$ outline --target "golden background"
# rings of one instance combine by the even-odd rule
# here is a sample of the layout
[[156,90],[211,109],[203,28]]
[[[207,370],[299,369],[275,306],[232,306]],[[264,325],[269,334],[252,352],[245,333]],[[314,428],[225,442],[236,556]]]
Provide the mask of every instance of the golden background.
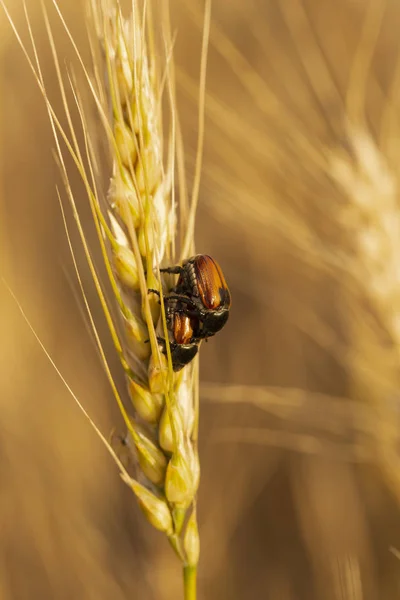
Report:
[[[366,217],[323,168],[330,155],[345,153],[347,164],[358,170],[349,138],[351,125],[372,136],[395,182],[398,170],[399,4],[391,0],[229,0],[214,0],[207,84],[207,112],[204,166],[196,234],[197,251],[213,254],[222,265],[234,299],[228,327],[201,349],[201,466],[199,513],[202,550],[199,577],[199,599],[259,600],[394,600],[400,597],[400,539],[398,433],[398,347],[392,327],[400,305],[394,271],[387,276],[393,284],[383,302],[377,302],[373,276],[380,268],[363,271],[357,237],[361,225],[373,232],[383,210],[390,223],[396,224],[396,192],[391,214],[378,180],[386,171],[381,164],[360,197],[371,198],[376,210]],[[181,597],[181,568],[163,536],[146,524],[129,489],[122,483],[111,460],[38,346],[3,284],[0,298],[0,599],[171,600]],[[1,56],[1,271],[59,368],[103,432],[122,426],[82,313],[56,193],[60,181],[52,153],[54,142],[43,101],[9,24],[0,10]],[[203,3],[171,0],[183,132],[187,145],[188,182],[192,182],[197,126],[197,97]],[[49,96],[58,111],[62,108],[39,1],[31,0],[28,4]],[[82,1],[59,2],[80,49],[88,57]],[[123,380],[93,291],[88,291],[116,376]],[[73,51],[52,10],[52,25],[62,61],[73,61]],[[20,1],[7,2],[24,42],[29,42]],[[396,265],[396,244],[382,252],[382,265]],[[376,165],[365,142],[366,164]],[[74,244],[83,263],[78,238],[73,231]],[[71,165],[71,181],[80,185]],[[360,277],[349,275],[351,263]]]

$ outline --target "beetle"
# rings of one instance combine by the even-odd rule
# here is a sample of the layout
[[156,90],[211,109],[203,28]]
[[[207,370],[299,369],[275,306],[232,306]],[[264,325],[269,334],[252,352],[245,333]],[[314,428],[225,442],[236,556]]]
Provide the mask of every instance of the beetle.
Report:
[[[176,310],[167,312],[167,322],[169,330],[173,339],[170,342],[170,347],[173,370],[177,372],[192,361],[198,352],[199,345],[197,340],[193,342],[193,329],[195,325],[194,319],[182,312]],[[165,355],[167,354],[166,347],[166,342],[164,338],[158,337],[157,339]]]
[[229,317],[229,312],[231,305],[231,297],[230,292],[221,269],[217,261],[208,255],[199,254],[190,258],[183,262],[182,266],[174,266],[160,269],[160,272],[179,275],[177,285],[171,289],[170,293],[165,295],[164,299],[168,312],[182,312],[193,321],[193,340],[205,339],[214,335],[223,328]]
[[[173,370],[177,372],[192,361],[198,352],[200,340],[193,339],[194,328],[196,327],[194,318],[187,315],[183,312],[173,308],[173,306],[169,306],[167,312],[167,326],[169,333],[169,343]],[[167,346],[166,341],[162,336],[157,336],[157,340],[163,353],[167,356]],[[157,294],[157,290],[148,290]]]

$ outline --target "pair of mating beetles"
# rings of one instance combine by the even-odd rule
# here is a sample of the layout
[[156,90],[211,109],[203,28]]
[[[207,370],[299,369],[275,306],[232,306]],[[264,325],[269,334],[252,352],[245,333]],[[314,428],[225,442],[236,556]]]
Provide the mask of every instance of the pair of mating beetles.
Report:
[[[220,267],[214,259],[207,255],[196,255],[183,262],[182,266],[177,266],[160,269],[160,272],[180,275],[177,283],[164,298],[168,329],[171,335],[170,347],[173,367],[174,371],[178,371],[193,360],[197,353],[200,341],[214,335],[224,326],[228,319],[231,302],[231,298],[229,290]],[[165,339],[159,337],[158,340],[163,351],[166,355],[166,344]],[[159,294],[158,290],[148,290],[154,293]]]

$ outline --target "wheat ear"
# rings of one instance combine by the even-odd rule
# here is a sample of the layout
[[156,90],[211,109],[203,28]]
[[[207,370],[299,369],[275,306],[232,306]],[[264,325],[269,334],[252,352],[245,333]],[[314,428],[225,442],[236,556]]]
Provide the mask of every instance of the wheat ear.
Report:
[[[128,364],[128,386],[136,415],[128,428],[128,442],[139,466],[135,480],[127,479],[151,523],[165,532],[176,552],[184,560],[184,585],[186,598],[194,598],[196,594],[196,567],[199,556],[199,540],[196,517],[195,497],[199,480],[199,465],[196,442],[198,415],[198,405],[194,391],[196,380],[188,368],[179,376],[173,375],[170,352],[167,344],[168,362],[160,352],[156,340],[155,326],[159,320],[159,305],[154,295],[148,296],[147,289],[155,288],[162,292],[158,276],[155,280],[154,273],[166,255],[168,263],[173,258],[175,230],[174,208],[170,193],[173,177],[173,153],[168,162],[169,168],[163,169],[161,126],[160,78],[151,45],[151,20],[149,24],[150,38],[145,36],[144,20],[139,20],[135,4],[130,20],[124,21],[120,11],[103,12],[100,20],[98,11],[94,11],[102,44],[108,69],[108,96],[111,100],[113,119],[113,174],[108,197],[111,228],[108,238],[113,250],[113,260],[118,290],[122,299],[120,306],[125,332],[124,358]],[[188,225],[181,223],[193,237],[193,222],[198,190],[197,176],[191,209],[188,214]],[[174,153],[174,127],[167,147]],[[193,243],[189,235],[185,239],[184,247],[187,251]],[[161,310],[164,337],[168,339],[164,314]],[[184,517],[190,507],[191,511],[183,534]],[[164,502],[163,518],[159,519],[160,502]],[[170,94],[173,98],[173,84],[168,80]],[[159,503],[153,508],[154,498]]]
[[398,199],[398,179],[387,158],[377,145],[366,126],[348,124],[348,139],[352,154],[351,158],[338,151],[332,155],[331,175],[349,201],[344,205],[342,223],[346,228],[352,252],[347,262],[355,264],[353,270],[357,275],[358,293],[350,297],[354,304],[347,302],[358,362],[353,360],[352,371],[355,391],[371,404],[377,415],[373,429],[376,439],[376,457],[389,484],[399,501],[400,497],[400,481],[397,450],[398,438],[397,415],[398,409],[398,368],[400,353],[400,306],[398,257],[399,253],[400,215]]
[[[4,3],[0,0],[43,96],[55,138],[57,158],[91,273],[115,347],[126,375],[130,402],[126,408],[115,384],[86,296],[70,239],[66,219],[64,220],[76,271],[93,332],[105,370],[128,432],[122,441],[130,459],[127,464],[108,446],[121,472],[121,477],[134,493],[149,522],[156,528],[165,533],[184,566],[184,587],[186,600],[194,600],[196,596],[196,568],[199,557],[199,539],[196,516],[196,496],[200,473],[197,445],[198,410],[198,366],[196,361],[177,374],[173,372],[159,266],[175,262],[175,243],[176,229],[174,187],[174,163],[176,154],[181,183],[183,151],[179,136],[176,144],[177,117],[174,100],[173,68],[169,62],[172,47],[168,17],[164,11],[166,58],[163,70],[154,49],[154,31],[149,3],[144,2],[144,10],[133,0],[130,18],[124,18],[117,0],[91,1],[91,17],[102,51],[101,63],[93,43],[92,50],[94,78],[90,76],[56,1],[53,5],[75,51],[90,93],[97,109],[97,129],[99,120],[111,154],[111,179],[107,195],[101,193],[100,177],[95,142],[98,132],[92,129],[75,73],[67,72],[68,84],[78,111],[85,150],[80,145],[68,102],[65,82],[45,5],[43,11],[67,123],[64,128],[48,98],[37,49],[27,10],[24,6],[33,53],[33,59],[21,39]],[[78,201],[74,198],[64,157],[63,144],[72,158],[84,184],[89,202],[108,279],[115,301],[108,302],[104,286],[100,281],[80,218]],[[208,0],[203,40],[198,159],[191,206],[187,207],[184,185],[179,200],[184,206],[180,210],[184,251],[193,251],[194,217],[198,194],[204,119],[204,84],[210,14],[210,4]],[[162,136],[162,93],[166,81],[171,107],[171,126],[166,145]],[[166,357],[158,345],[158,334],[166,340]],[[154,294],[149,294],[148,289],[158,289],[161,295],[161,304]],[[167,163],[162,159],[165,147],[169,150]],[[90,420],[104,443],[105,438]]]
[[[196,442],[192,437],[197,419],[193,390],[192,368],[187,368],[177,376],[173,372],[170,351],[167,343],[167,357],[161,352],[157,340],[157,334],[168,340],[165,312],[157,297],[148,289],[157,289],[162,294],[159,272],[160,263],[173,261],[176,228],[175,209],[171,188],[173,184],[174,142],[172,136],[167,144],[170,154],[166,167],[163,160],[163,148],[161,102],[163,78],[155,59],[151,13],[141,13],[135,2],[129,19],[124,19],[118,6],[95,3],[92,9],[107,68],[106,92],[104,96],[109,103],[105,108],[111,113],[111,128],[112,174],[105,212],[97,202],[95,210],[105,243],[102,247],[105,263],[110,265],[109,274],[118,307],[122,354],[133,411],[125,419],[128,431],[123,443],[132,453],[135,479],[123,477],[135,494],[149,521],[166,534],[175,550],[191,573],[198,561],[199,545],[194,503],[199,481],[200,470]],[[183,530],[188,508],[192,511]]]

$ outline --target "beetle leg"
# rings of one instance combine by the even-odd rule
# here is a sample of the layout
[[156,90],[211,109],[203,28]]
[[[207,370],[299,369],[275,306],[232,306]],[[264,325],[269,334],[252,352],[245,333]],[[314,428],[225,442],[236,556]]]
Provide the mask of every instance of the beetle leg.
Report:
[[193,310],[184,310],[180,312],[184,312],[185,315],[191,318],[200,318],[202,317],[202,313],[199,311],[195,309]]
[[160,268],[160,273],[179,274],[180,274],[185,270],[180,266],[174,266],[172,267]]
[[161,295],[160,297],[160,292],[157,290],[149,288],[148,291],[148,293],[152,293],[156,294],[159,298],[159,304],[161,304],[160,299]]
[[184,294],[180,294],[172,293],[173,294],[168,294],[164,296],[164,297],[166,301],[171,300],[176,300],[181,302],[184,303],[193,305],[193,303],[192,299],[185,295]]
[[158,290],[149,288],[148,291],[148,293],[153,293],[157,295],[159,298],[160,296],[160,292]]
[[158,344],[162,346],[164,352],[166,349],[166,342],[164,338],[160,336],[157,336],[157,340]]
[[[166,342],[165,338],[161,337],[162,336],[157,336],[157,342],[161,345],[163,346],[163,351],[166,350]],[[177,345],[176,342],[172,341],[169,342],[170,348],[172,351],[176,346]]]
[[192,308],[174,308],[179,312],[183,312],[189,317],[203,317],[203,312],[196,301],[193,297],[188,297],[187,295],[174,293],[171,293],[163,297],[166,303],[170,300],[174,300],[183,304],[189,305]]

